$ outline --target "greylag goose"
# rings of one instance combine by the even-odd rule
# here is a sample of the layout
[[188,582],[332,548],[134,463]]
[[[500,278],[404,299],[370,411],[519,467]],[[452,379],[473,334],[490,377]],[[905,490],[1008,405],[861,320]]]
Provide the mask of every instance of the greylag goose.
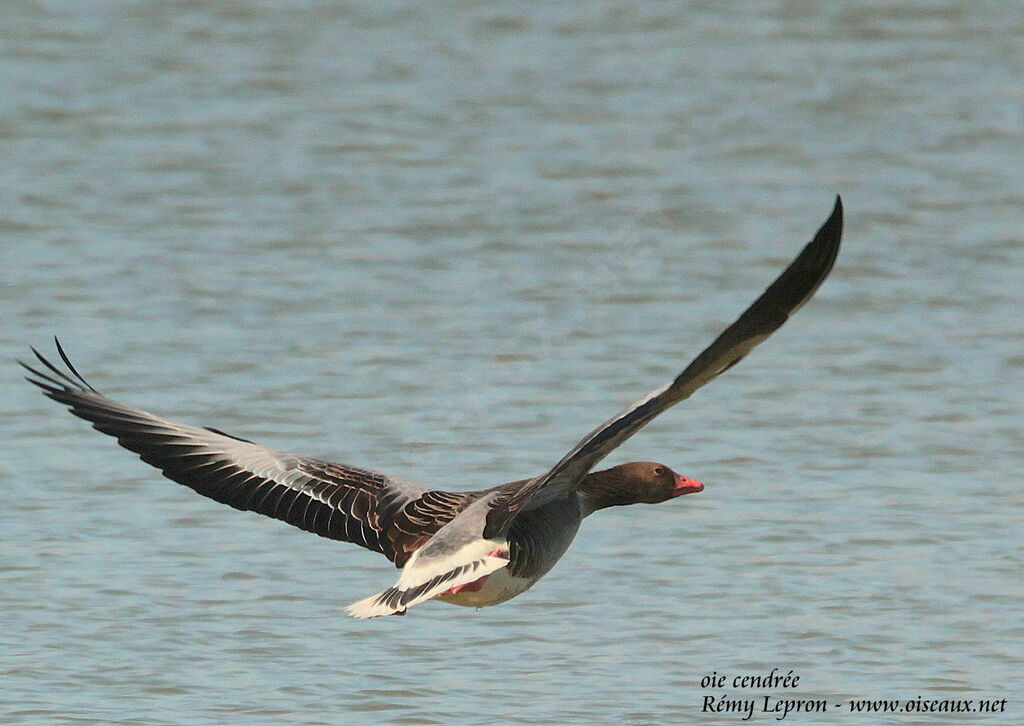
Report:
[[113,401],[96,391],[76,370],[56,338],[56,348],[67,370],[63,370],[32,349],[43,368],[21,364],[31,373],[27,378],[47,395],[163,472],[165,476],[221,503],[266,515],[327,538],[354,543],[384,555],[402,571],[396,585],[345,608],[352,617],[364,618],[405,613],[409,607],[430,599],[477,608],[501,603],[527,590],[554,566],[573,540],[583,518],[602,508],[640,503],[658,503],[703,490],[702,484],[656,462],[631,462],[593,473],[595,465],[652,419],[733,366],[769,336],[812,296],[831,270],[840,247],[843,207],[838,196],[832,213],[809,244],[753,304],[671,382],[656,389],[592,431],[547,472],[535,477],[476,491],[454,492],[428,489],[397,477],[343,464],[278,451],[217,430],[178,423]]

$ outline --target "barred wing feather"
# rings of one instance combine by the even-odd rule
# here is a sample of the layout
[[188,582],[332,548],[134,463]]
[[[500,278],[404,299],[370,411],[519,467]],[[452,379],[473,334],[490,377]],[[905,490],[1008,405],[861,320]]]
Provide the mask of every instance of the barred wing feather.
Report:
[[57,341],[58,352],[69,370],[61,370],[33,349],[43,368],[22,364],[31,374],[26,378],[54,400],[66,405],[74,415],[91,422],[97,430],[117,438],[118,443],[161,471],[168,478],[234,508],[256,512],[328,538],[353,543],[384,555],[400,567],[420,545],[460,512],[477,495],[429,490],[375,471],[282,452],[216,430],[178,423],[109,399],[92,388],[75,370]]

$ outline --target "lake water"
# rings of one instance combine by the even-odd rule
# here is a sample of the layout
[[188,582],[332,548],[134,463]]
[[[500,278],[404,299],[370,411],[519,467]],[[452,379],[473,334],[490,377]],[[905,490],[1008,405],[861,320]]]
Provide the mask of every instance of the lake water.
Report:
[[[0,360],[4,449],[0,450],[0,719],[6,724],[738,724],[743,714],[705,712],[705,697],[827,699],[829,714],[789,713],[786,724],[1024,724],[1024,503],[1020,479],[1024,464],[1024,4],[1009,2],[585,2],[567,3],[7,2],[0,25]],[[341,608],[392,583],[396,573],[382,557],[207,501],[169,481],[26,386],[13,362],[58,333],[81,371],[107,395],[170,417],[215,427],[280,448],[389,471],[439,488],[473,489],[543,472],[600,420],[672,377],[755,297],[825,219],[837,191],[847,204],[845,244],[832,278],[787,326],[737,368],[652,424],[608,460],[657,459],[707,483],[705,492],[656,507],[617,508],[592,517],[556,570],[524,596],[481,612],[428,602],[403,617],[359,623]],[[851,699],[1008,699],[1002,714],[850,714]],[[732,688],[731,677],[778,669],[801,676],[798,688]],[[700,686],[713,671],[731,679],[724,688]],[[750,722],[776,723],[777,714],[756,712]]]

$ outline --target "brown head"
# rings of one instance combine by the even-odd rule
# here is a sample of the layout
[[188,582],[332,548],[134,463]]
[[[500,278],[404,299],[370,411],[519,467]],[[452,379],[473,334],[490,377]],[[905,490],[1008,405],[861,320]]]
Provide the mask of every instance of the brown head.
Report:
[[590,473],[583,481],[577,492],[584,496],[591,511],[611,506],[618,506],[639,503],[658,503],[687,494],[702,491],[704,487],[701,482],[681,476],[665,465],[654,462],[630,462],[606,470]]

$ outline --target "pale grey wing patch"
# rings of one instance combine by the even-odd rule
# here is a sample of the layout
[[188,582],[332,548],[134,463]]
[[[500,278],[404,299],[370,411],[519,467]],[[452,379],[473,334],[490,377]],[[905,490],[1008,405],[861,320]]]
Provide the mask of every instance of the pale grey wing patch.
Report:
[[843,214],[841,200],[837,197],[833,211],[814,237],[793,261],[751,306],[670,383],[650,393],[588,434],[548,472],[519,487],[504,489],[488,518],[485,536],[494,536],[505,528],[514,516],[525,507],[534,508],[573,492],[587,472],[618,446],[667,408],[687,398],[697,390],[740,361],[756,346],[765,340],[811,297],[831,271],[838,253],[842,234]]

